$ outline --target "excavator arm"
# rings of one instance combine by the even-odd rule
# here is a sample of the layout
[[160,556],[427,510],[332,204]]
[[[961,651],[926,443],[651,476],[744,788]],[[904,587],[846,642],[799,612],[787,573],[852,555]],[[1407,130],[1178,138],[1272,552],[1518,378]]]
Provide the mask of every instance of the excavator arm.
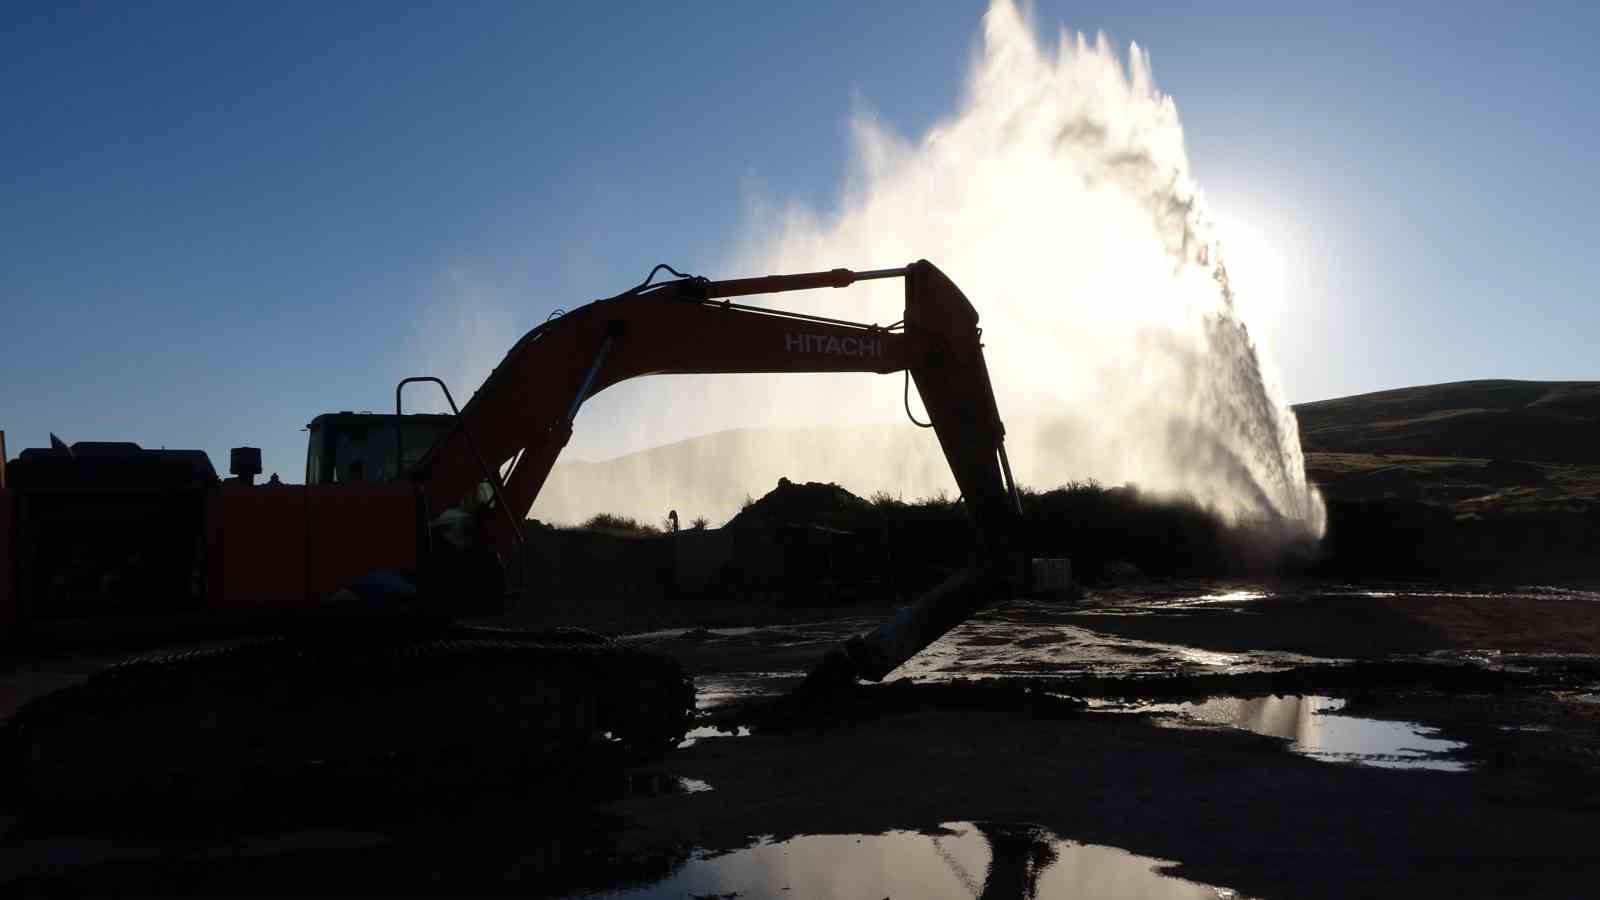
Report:
[[[433,517],[481,491],[485,473],[501,479],[493,491],[511,514],[499,528],[518,528],[568,441],[583,402],[613,384],[640,376],[671,373],[910,372],[979,534],[981,561],[975,579],[993,587],[997,570],[1021,570],[1011,561],[1019,518],[1017,498],[1004,449],[1004,432],[983,355],[976,311],[959,289],[933,264],[922,260],[900,269],[854,272],[844,269],[795,275],[716,281],[686,276],[642,285],[611,298],[593,302],[536,327],[517,342],[461,412],[458,426],[435,444],[414,471],[426,514]],[[883,327],[735,303],[737,297],[825,287],[844,288],[859,281],[898,277],[905,279],[904,323]],[[945,601],[937,621],[905,623],[873,652],[856,641],[854,672],[877,678],[964,618],[974,590],[967,589],[962,602]]]

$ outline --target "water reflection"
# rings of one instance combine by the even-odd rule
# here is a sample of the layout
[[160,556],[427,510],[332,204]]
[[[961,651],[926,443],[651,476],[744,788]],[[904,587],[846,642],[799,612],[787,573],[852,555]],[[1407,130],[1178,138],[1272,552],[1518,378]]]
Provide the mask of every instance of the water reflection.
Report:
[[629,797],[656,797],[697,793],[714,790],[714,786],[704,780],[670,775],[659,772],[644,771],[627,774],[623,779],[623,793]]
[[751,733],[749,727],[740,725],[732,728],[727,728],[715,726],[699,726],[688,730],[678,745],[680,749],[692,746],[701,740],[716,737],[745,737]]
[[1466,763],[1445,757],[1464,748],[1465,744],[1434,737],[1426,727],[1413,723],[1363,718],[1341,714],[1343,699],[1311,695],[1277,695],[1251,698],[1219,697],[1197,703],[1147,704],[1130,708],[1134,711],[1178,713],[1213,724],[1235,727],[1292,741],[1293,751],[1318,759],[1392,768],[1417,768],[1444,771],[1466,771]]
[[794,688],[803,680],[804,672],[794,671],[790,672],[743,672],[731,674],[697,676],[695,680],[696,694],[696,709],[702,711],[714,709],[739,701],[782,694]]
[[1039,882],[1041,875],[1060,859],[1055,846],[1057,842],[1048,832],[1033,826],[977,824],[976,829],[988,843],[991,853],[990,861],[980,897],[984,900],[998,900],[1002,898],[1035,898],[1039,896]]
[[1379,598],[1412,597],[1439,599],[1498,599],[1535,602],[1546,599],[1567,599],[1600,602],[1600,591],[1545,585],[1528,585],[1509,588],[1448,588],[1431,585],[1398,585],[1372,589],[1349,585],[1316,591],[1319,596],[1349,596]]
[[805,898],[826,897],[982,898],[986,900],[1051,897],[1099,897],[1123,900],[1213,900],[1238,896],[1231,891],[1165,876],[1157,870],[1167,863],[1114,848],[1061,840],[1045,829],[1026,824],[950,823],[927,833],[900,831],[877,835],[807,835],[715,856],[697,855],[671,876],[650,886],[588,896],[647,898],[722,896]]
[[1191,607],[1218,604],[1222,605],[1247,603],[1267,599],[1270,595],[1266,592],[1258,590],[1235,590],[1226,592],[1208,593],[1191,596],[1180,596],[1155,599],[1149,605],[1159,608],[1174,608]]

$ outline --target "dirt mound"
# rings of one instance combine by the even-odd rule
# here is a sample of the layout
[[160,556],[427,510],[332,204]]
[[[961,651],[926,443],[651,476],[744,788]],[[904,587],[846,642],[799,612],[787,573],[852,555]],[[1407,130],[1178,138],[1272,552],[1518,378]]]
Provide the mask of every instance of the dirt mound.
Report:
[[818,527],[841,531],[854,531],[870,523],[875,517],[872,504],[833,483],[812,482],[800,484],[781,477],[776,488],[744,509],[726,524],[730,528]]

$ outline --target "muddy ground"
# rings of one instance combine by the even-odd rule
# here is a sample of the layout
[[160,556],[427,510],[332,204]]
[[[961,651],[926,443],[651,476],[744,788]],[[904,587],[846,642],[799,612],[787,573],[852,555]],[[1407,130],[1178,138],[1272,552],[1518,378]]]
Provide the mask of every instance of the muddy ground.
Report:
[[[502,785],[443,798],[390,798],[383,808],[317,809],[302,820],[196,835],[40,831],[15,821],[0,862],[10,891],[40,896],[109,892],[263,896],[312,887],[553,896],[649,885],[702,855],[800,835],[928,830],[953,821],[1025,823],[1074,841],[1108,845],[1175,863],[1174,875],[1255,897],[1589,896],[1600,875],[1593,834],[1600,823],[1600,595],[1578,591],[1365,585],[1161,583],[1096,590],[1072,604],[1017,600],[985,613],[936,644],[889,679],[820,704],[779,697],[829,646],[875,621],[874,615],[752,628],[673,630],[627,638],[674,653],[696,676],[704,726],[693,742],[652,767],[569,785]],[[1461,746],[1449,755],[1464,771],[1383,768],[1298,755],[1286,740],[1201,722],[1154,703],[1273,695],[1320,695],[1345,700],[1344,714],[1421,724]],[[807,896],[757,884],[742,896]]]

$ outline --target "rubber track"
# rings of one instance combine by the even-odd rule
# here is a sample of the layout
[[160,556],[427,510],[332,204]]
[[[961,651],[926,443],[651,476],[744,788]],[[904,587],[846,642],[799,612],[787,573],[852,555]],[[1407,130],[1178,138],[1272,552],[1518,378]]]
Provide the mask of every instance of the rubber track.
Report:
[[142,657],[109,666],[89,679],[29,702],[0,730],[0,763],[10,777],[6,800],[29,808],[146,799],[227,801],[246,786],[293,776],[309,767],[368,776],[395,773],[425,783],[521,776],[571,765],[609,765],[667,751],[681,739],[693,711],[693,686],[675,660],[575,629],[511,630],[454,627],[441,639],[413,641],[267,638],[229,646]]

